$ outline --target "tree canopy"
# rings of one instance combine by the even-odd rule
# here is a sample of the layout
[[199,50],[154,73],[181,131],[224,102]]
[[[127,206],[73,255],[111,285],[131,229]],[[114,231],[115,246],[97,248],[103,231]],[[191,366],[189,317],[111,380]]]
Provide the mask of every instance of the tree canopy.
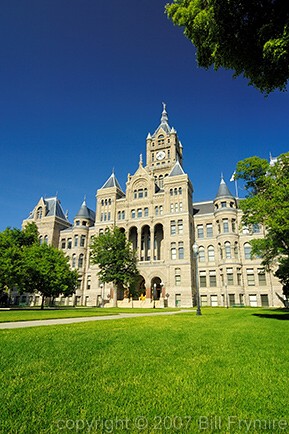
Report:
[[240,207],[243,212],[242,220],[245,225],[262,224],[265,229],[264,238],[252,240],[252,254],[259,255],[263,258],[262,262],[268,269],[274,264],[278,266],[276,275],[284,285],[289,285],[289,152],[279,156],[276,162],[270,164],[268,161],[257,157],[251,157],[238,162],[236,170],[236,179],[242,179],[245,183],[245,188],[248,193],[246,199],[240,201]]
[[285,0],[175,0],[170,4],[165,5],[168,17],[177,25],[183,27],[185,36],[195,45],[197,52],[197,61],[199,66],[206,68],[213,66],[216,70],[222,67],[233,70],[235,76],[242,75],[249,80],[249,84],[253,85],[262,92],[269,93],[276,89],[285,90],[289,75],[289,3]]
[[30,223],[22,230],[15,228],[8,228],[0,233],[0,303],[9,303],[8,294],[10,290],[17,289],[20,294],[26,292],[32,293],[38,291],[42,296],[42,302],[41,307],[43,308],[45,297],[55,298],[61,294],[68,296],[75,292],[78,275],[76,271],[69,268],[68,259],[62,252],[51,246],[45,245],[39,245],[38,232],[37,227],[34,223]]
[[52,298],[53,300],[61,294],[62,294],[66,297],[72,295],[76,290],[78,278],[78,274],[76,270],[71,270],[69,264],[69,258],[65,256],[63,252],[49,245],[44,244],[42,245],[34,245],[26,249],[23,264],[23,269],[25,277],[25,292],[39,292],[42,296],[41,307],[43,310],[45,298],[48,297]]
[[99,272],[98,274],[102,282],[114,284],[114,306],[117,302],[117,289],[124,286],[129,288],[129,285],[134,283],[139,274],[137,268],[136,252],[132,248],[131,243],[127,240],[125,235],[117,226],[112,229],[106,228],[105,233],[93,238],[90,248],[91,248],[91,263],[97,264],[99,268]]
[[25,276],[24,276],[22,268],[25,247],[26,248],[38,243],[38,235],[37,226],[33,223],[31,223],[22,230],[15,228],[7,228],[2,232],[0,234],[0,292],[10,289],[14,287],[21,288]]

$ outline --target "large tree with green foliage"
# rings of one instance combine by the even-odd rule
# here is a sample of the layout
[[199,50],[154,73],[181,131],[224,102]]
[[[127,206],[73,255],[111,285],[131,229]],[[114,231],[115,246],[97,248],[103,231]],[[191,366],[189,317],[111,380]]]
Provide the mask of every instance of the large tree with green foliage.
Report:
[[29,292],[39,292],[42,296],[41,310],[44,306],[45,298],[48,297],[53,300],[61,294],[62,294],[66,297],[72,295],[76,290],[78,278],[78,274],[76,270],[71,270],[69,264],[69,258],[65,256],[63,252],[52,246],[35,244],[25,250],[25,253],[22,268],[25,276],[25,279],[22,291]]
[[9,291],[16,287],[20,289],[25,279],[25,275],[23,271],[23,266],[24,250],[35,244],[38,244],[38,235],[37,226],[33,223],[31,223],[22,230],[15,228],[7,228],[2,232],[0,234],[0,298],[3,303],[8,301],[8,297]]
[[175,0],[171,3],[166,5],[166,12],[175,24],[184,27],[184,34],[195,46],[197,50],[197,61],[200,66],[206,68],[213,66],[216,70],[221,67],[234,70],[234,76],[242,75],[248,79],[250,84],[256,87],[262,92],[268,93],[276,89],[284,90],[289,77],[289,4],[287,0]]
[[263,258],[262,262],[269,269],[273,264],[278,267],[275,274],[280,280],[284,286],[284,292],[288,297],[289,277],[289,152],[279,156],[277,160],[274,164],[270,164],[267,160],[256,157],[252,157],[238,162],[236,172],[236,178],[244,181],[248,194],[246,199],[240,201],[240,207],[243,212],[242,222],[248,226],[259,223],[263,225],[265,229],[265,236],[261,239],[256,239],[251,241],[253,255],[259,255]]
[[135,282],[138,275],[136,255],[135,251],[132,248],[131,243],[127,240],[125,235],[117,226],[112,229],[107,228],[104,234],[94,237],[90,247],[91,249],[91,263],[98,265],[99,269],[98,275],[103,282],[108,283],[112,282],[114,286],[114,306],[117,306],[117,290],[123,287],[128,287]]

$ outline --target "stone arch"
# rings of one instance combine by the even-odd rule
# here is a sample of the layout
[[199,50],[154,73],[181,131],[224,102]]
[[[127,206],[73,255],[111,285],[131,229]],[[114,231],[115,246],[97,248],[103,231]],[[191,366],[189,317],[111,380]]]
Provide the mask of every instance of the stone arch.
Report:
[[151,298],[154,300],[159,300],[162,294],[162,281],[160,277],[158,276],[156,276],[151,279]]

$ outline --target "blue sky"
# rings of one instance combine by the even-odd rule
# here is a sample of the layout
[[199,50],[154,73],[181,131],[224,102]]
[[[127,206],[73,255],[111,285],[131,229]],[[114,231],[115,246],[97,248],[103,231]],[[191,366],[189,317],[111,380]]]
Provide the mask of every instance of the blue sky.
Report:
[[230,71],[207,71],[197,67],[193,45],[182,35],[182,30],[172,24],[163,13],[166,0],[11,0],[1,5],[0,28],[0,142],[1,146],[0,199],[0,231],[9,226],[18,228],[41,197],[59,195],[64,211],[68,209],[71,222],[86,195],[89,208],[95,209],[95,193],[111,174],[113,167],[120,183],[124,189],[128,173],[134,173],[138,166],[139,154],[145,154],[145,140],[148,132],[152,133],[159,124],[162,108],[162,101],[166,102],[170,125],[176,128],[184,148],[184,168],[193,182],[195,201],[214,199],[222,172],[233,193],[235,188],[229,180],[238,161],[252,155],[268,158],[270,151],[274,156],[288,151],[288,119],[289,93],[275,92],[266,98],[241,78],[233,79]]

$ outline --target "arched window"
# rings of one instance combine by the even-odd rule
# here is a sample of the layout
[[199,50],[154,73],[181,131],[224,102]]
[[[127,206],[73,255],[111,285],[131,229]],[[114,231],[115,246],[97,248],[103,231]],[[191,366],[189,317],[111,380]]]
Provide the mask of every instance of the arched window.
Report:
[[80,247],[84,247],[85,246],[85,242],[86,238],[85,235],[81,235],[80,243]]
[[234,256],[237,260],[239,255],[238,250],[238,242],[235,242],[234,247]]
[[225,249],[225,255],[226,259],[230,259],[231,257],[231,245],[229,241],[228,241],[224,243]]
[[76,254],[73,254],[72,257],[72,268],[75,268],[76,266]]
[[250,244],[249,243],[245,243],[244,246],[244,253],[245,259],[251,259],[251,254],[252,248]]
[[43,236],[40,236],[39,239],[40,246],[41,245],[43,244]]
[[174,260],[175,260],[177,255],[176,254],[176,243],[174,242],[172,243],[171,244],[171,259]]
[[179,187],[178,192],[181,196],[182,193],[182,187]]
[[213,246],[212,245],[208,247],[208,261],[210,262],[214,262],[215,260],[215,251]]
[[44,237],[44,243],[47,244],[48,244],[48,237],[46,234]]
[[78,264],[78,268],[82,268],[83,267],[83,263],[84,255],[82,254],[79,255]]
[[199,262],[205,262],[205,248],[202,246],[200,246],[199,249]]
[[75,235],[74,238],[74,247],[78,247],[78,235]]
[[41,219],[42,217],[42,207],[40,207],[37,209],[37,213],[36,217],[37,219]]
[[184,259],[184,250],[183,241],[179,241],[178,244],[178,259]]

